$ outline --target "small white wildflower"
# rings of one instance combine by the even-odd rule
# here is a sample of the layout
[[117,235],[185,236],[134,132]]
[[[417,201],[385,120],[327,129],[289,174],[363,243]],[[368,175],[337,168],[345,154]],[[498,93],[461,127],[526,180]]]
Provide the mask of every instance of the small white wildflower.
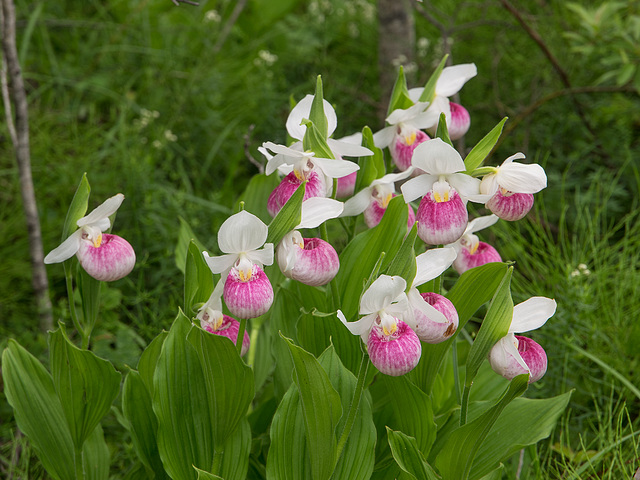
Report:
[[587,270],[588,268],[586,264],[582,263],[581,262],[578,266],[578,269],[581,270]]
[[164,135],[167,140],[173,142],[177,141],[178,137],[170,130],[165,130]]
[[162,147],[162,142],[158,140],[154,140],[152,144],[153,147],[157,149],[161,149]]
[[572,276],[570,277],[576,277],[581,275],[581,274],[579,270],[573,270],[570,275]]
[[272,65],[278,60],[278,56],[275,54],[273,54],[267,50],[260,50],[258,54],[259,58],[268,66]]
[[205,13],[204,20],[205,22],[210,23],[208,22],[218,23],[221,21],[221,17],[219,13],[215,10],[210,10]]

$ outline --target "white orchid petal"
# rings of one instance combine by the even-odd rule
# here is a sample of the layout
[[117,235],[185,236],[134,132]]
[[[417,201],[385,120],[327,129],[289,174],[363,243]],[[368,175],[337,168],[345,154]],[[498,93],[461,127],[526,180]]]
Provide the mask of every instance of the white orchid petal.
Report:
[[434,125],[436,127],[441,113],[444,113],[448,125],[451,121],[451,113],[450,102],[448,98],[443,96],[436,96],[433,100],[427,112],[431,114],[431,115],[435,115],[437,119]]
[[458,173],[454,174],[447,175],[447,180],[452,187],[455,188],[464,201],[470,200],[475,202],[484,203],[488,201],[491,197],[490,195],[484,195],[480,194],[480,180],[478,179],[462,173]]
[[416,274],[412,285],[417,286],[421,285],[437,277],[449,268],[457,257],[456,249],[449,247],[431,249],[416,257]]
[[367,187],[359,192],[351,198],[346,201],[344,205],[344,209],[341,215],[342,217],[359,215],[360,213],[364,212],[371,202],[371,187]]
[[409,121],[405,122],[406,124],[411,126],[418,130],[422,130],[431,128],[436,127],[439,119],[440,112],[436,109],[432,109],[430,108]]
[[513,312],[513,318],[508,332],[522,333],[537,329],[544,325],[548,319],[554,315],[557,307],[555,300],[544,297],[533,297],[515,306]]
[[368,314],[377,312],[386,308],[402,294],[406,288],[406,282],[401,276],[395,276],[381,275],[376,279],[364,293],[360,302],[359,314]]
[[338,310],[337,314],[339,318],[346,327],[352,334],[361,336],[363,342],[367,342],[369,333],[377,317],[377,313],[373,313],[365,316],[354,322],[347,322],[347,321],[342,312]]
[[373,135],[374,145],[379,148],[384,148],[390,145],[394,138],[396,130],[396,126],[389,126],[384,128],[377,132]]
[[469,234],[477,232],[495,224],[499,219],[498,215],[493,214],[485,216],[479,217],[474,219],[469,222],[464,234]]
[[315,166],[321,170],[325,176],[332,178],[340,178],[348,175],[360,169],[359,165],[351,161],[335,159],[317,158],[313,157],[311,160]]
[[416,87],[408,90],[408,95],[412,102],[417,103],[424,90],[424,87]]
[[413,119],[424,111],[429,106],[429,102],[418,102],[413,105],[407,109],[397,109],[392,112],[386,119],[387,123],[391,125],[398,125],[396,124],[407,122]]
[[107,218],[116,212],[124,200],[124,195],[120,193],[112,197],[111,197],[104,202],[87,215],[81,218],[77,222],[77,226],[80,227],[93,224],[105,218]]
[[[306,126],[300,123],[305,119],[309,119],[314,96],[315,95],[307,94],[291,111],[286,122],[286,127],[287,131],[291,137],[298,140],[302,140],[306,131]],[[328,135],[331,135],[337,126],[337,119],[335,111],[331,105],[327,100],[323,100],[323,107],[328,127]]]
[[513,162],[514,160],[519,159],[524,159],[526,158],[524,154],[521,152],[519,152],[509,157],[504,161],[502,165],[505,165]]
[[429,174],[436,175],[447,175],[466,170],[464,162],[459,153],[450,145],[439,138],[435,138],[419,144],[414,151],[412,159],[412,165],[423,170]]
[[386,307],[384,309],[385,312],[397,318],[404,319],[409,315],[411,311],[408,298],[405,292],[403,291]]
[[263,245],[266,240],[268,233],[268,227],[256,216],[248,212],[243,210],[231,216],[223,223],[218,232],[218,244],[221,251],[225,253],[233,253],[248,252],[257,249]]
[[210,257],[207,251],[202,252],[205,261],[213,273],[221,273],[229,270],[234,264],[238,258],[238,254],[225,254],[225,255]]
[[345,157],[356,157],[371,156],[375,153],[369,149],[360,145],[349,142],[329,138],[327,141],[328,145],[332,152],[338,156]]
[[447,318],[441,312],[436,309],[426,301],[424,299],[420,294],[417,289],[412,288],[408,294],[409,301],[411,306],[415,309],[419,311],[430,319],[434,322],[443,324],[448,322]]
[[274,247],[272,243],[266,243],[262,249],[250,251],[245,256],[254,263],[262,265],[272,265],[274,258]]
[[321,197],[313,197],[303,201],[301,209],[301,223],[295,228],[314,228],[328,220],[340,216],[344,209],[344,205],[342,202],[332,199]]
[[547,187],[547,178],[544,170],[539,164],[523,164],[515,162],[503,165],[499,168],[497,174],[497,181],[499,185],[509,191],[516,193],[524,193],[531,194],[536,193]]
[[467,64],[462,64],[444,68],[437,82],[435,91],[437,95],[447,97],[449,97],[460,91],[463,85],[470,79],[477,75],[477,68],[475,64],[471,63]]
[[57,247],[48,254],[44,259],[44,264],[60,263],[70,258],[75,255],[80,247],[83,232],[82,229],[78,229],[73,233]]
[[491,196],[495,195],[499,188],[498,179],[496,173],[491,173],[486,175],[482,178],[480,186],[480,190],[481,194],[485,194]]
[[409,180],[400,186],[405,202],[408,203],[426,194],[432,189],[433,185],[438,179],[437,177],[433,175],[423,174]]

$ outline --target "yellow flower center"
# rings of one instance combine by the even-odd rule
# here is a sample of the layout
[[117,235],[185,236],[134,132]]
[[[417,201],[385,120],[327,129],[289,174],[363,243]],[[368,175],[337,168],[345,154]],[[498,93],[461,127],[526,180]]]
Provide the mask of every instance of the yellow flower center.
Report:
[[102,242],[102,239],[103,237],[101,232],[95,239],[93,242],[93,244],[95,248],[99,248]]
[[414,142],[415,144],[416,138],[416,133],[414,130],[409,136],[405,136],[405,143],[409,146],[413,145]]

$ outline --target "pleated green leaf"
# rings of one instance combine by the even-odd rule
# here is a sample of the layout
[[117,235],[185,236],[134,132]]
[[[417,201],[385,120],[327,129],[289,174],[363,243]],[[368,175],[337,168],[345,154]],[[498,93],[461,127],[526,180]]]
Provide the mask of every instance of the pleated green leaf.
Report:
[[469,479],[477,480],[488,474],[502,462],[526,446],[532,445],[549,436],[552,432],[560,415],[564,412],[570,399],[572,391],[555,397],[544,399],[517,398],[507,406],[491,429],[489,435],[479,449],[473,463]]
[[358,192],[364,188],[368,187],[374,180],[385,175],[384,157],[381,149],[375,146],[373,138],[373,133],[369,127],[364,127],[362,133],[362,146],[366,147],[373,151],[375,155],[361,157],[357,160],[360,167],[357,173],[354,191]]
[[77,226],[77,222],[80,218],[84,217],[88,208],[88,201],[91,189],[87,178],[86,173],[84,173],[78,186],[68,210],[65,220],[61,240],[63,241],[78,228]]
[[493,346],[502,338],[507,334],[513,317],[513,303],[510,288],[510,283],[513,267],[509,267],[502,281],[495,294],[475,340],[470,349],[466,365],[465,387],[470,387],[482,363],[486,358]]
[[467,480],[475,457],[492,428],[508,404],[527,390],[529,375],[519,375],[512,380],[507,390],[497,403],[477,418],[453,431],[446,441],[436,460],[436,466],[444,479]]
[[437,126],[436,133],[436,137],[441,139],[446,143],[453,147],[453,145],[448,132],[448,128],[446,122],[446,117],[444,113],[441,113],[439,119]]
[[102,418],[106,415],[119,392],[121,376],[109,361],[100,358],[88,350],[80,350],[69,342],[61,327],[50,334],[50,363],[54,385],[59,398],[76,448],[80,449],[88,435],[92,433]]
[[141,355],[138,364],[138,369],[141,379],[144,383],[150,395],[153,397],[153,380],[154,374],[164,341],[168,335],[168,332],[164,331],[157,335],[145,349]]
[[436,69],[432,74],[425,85],[425,87],[418,101],[425,102],[432,102],[435,97],[436,91],[435,93],[437,82],[445,66],[448,54],[443,57],[443,58]]
[[394,85],[391,96],[387,113],[388,115],[397,109],[406,109],[412,106],[413,103],[409,97],[406,78],[404,74],[403,66],[399,67],[398,76]]
[[223,455],[220,476],[226,480],[245,480],[247,476],[251,446],[252,435],[250,426],[246,417],[243,417],[240,421],[239,425],[232,435],[228,438],[223,447]]
[[498,141],[508,117],[505,117],[484,137],[476,144],[466,157],[464,161],[467,173],[471,174],[476,168],[480,167],[491,152]]
[[[364,390],[362,394],[356,416],[348,438],[331,478],[335,480],[364,480],[369,479],[373,471],[375,460],[376,429],[372,417],[371,397],[368,391]],[[339,395],[342,403],[343,414],[337,426],[337,431],[340,436],[345,426],[347,413],[353,400],[357,382],[356,378],[341,362],[332,345],[331,346],[325,350],[318,360],[328,375],[332,385]]]
[[190,321],[180,312],[164,342],[154,371],[152,402],[154,412],[158,421],[157,439],[159,452],[166,472],[173,480],[184,480],[195,479],[197,475],[192,466],[208,471],[212,465],[214,449],[212,421],[209,405],[210,401],[204,375],[196,351],[187,340],[187,336],[192,326]]
[[195,308],[195,304],[207,302],[214,288],[214,277],[203,256],[201,248],[193,239],[189,244],[186,258],[185,271],[184,296],[184,310],[187,316],[194,316],[198,312]]
[[180,217],[178,217],[180,225],[178,232],[178,239],[174,253],[176,265],[183,275],[185,273],[186,259],[190,243],[193,242],[197,245],[200,252],[208,250],[206,246],[201,242],[197,238],[187,221]]
[[398,196],[392,199],[379,225],[358,235],[349,243],[340,256],[340,270],[334,280],[340,293],[340,307],[348,320],[353,320],[358,311],[360,298],[363,291],[364,284],[371,274],[382,252],[386,252],[381,267],[381,271],[385,270],[394,258],[400,247],[407,232],[408,209],[402,196]]
[[315,92],[311,106],[309,119],[317,128],[320,135],[326,139],[328,136],[328,122],[324,111],[323,90],[322,80],[320,74],[317,77]]
[[508,264],[495,262],[471,269],[464,273],[458,280],[446,296],[455,306],[459,316],[459,327],[453,337],[444,342],[437,344],[422,344],[422,355],[418,365],[409,375],[422,390],[429,393],[447,352],[459,333],[471,317],[482,305],[491,300],[508,269]]
[[268,480],[313,480],[309,453],[305,432],[305,423],[299,391],[295,384],[291,384],[289,389],[284,395],[273,417],[270,429],[271,446],[270,446],[267,459],[266,472]]
[[397,253],[394,257],[385,273],[391,276],[398,275],[404,278],[409,286],[413,283],[417,269],[416,256],[414,247],[417,234],[417,223],[414,224],[408,234],[403,241],[401,246]]
[[126,374],[122,392],[122,413],[131,425],[130,432],[134,448],[139,458],[149,473],[154,474],[157,480],[168,478],[164,470],[158,449],[156,436],[158,423],[152,408],[152,401],[151,396],[139,372],[132,370]]
[[440,478],[432,469],[425,459],[417,444],[416,439],[403,433],[404,432],[395,431],[387,427],[388,441],[394,458],[402,470],[417,480],[437,480]]
[[99,423],[94,430],[87,438],[84,444],[82,452],[83,468],[86,480],[106,480],[109,478],[110,456],[110,451],[104,439],[102,427]]
[[76,275],[78,290],[81,298],[82,312],[82,317],[81,321],[86,331],[91,332],[97,320],[100,304],[100,291],[102,282],[92,277],[77,263],[76,266]]
[[211,473],[206,472],[195,467],[194,468],[197,473],[197,479],[200,480],[227,480],[223,478],[218,476]]
[[296,327],[300,314],[300,305],[298,299],[295,295],[285,288],[280,288],[277,292],[275,296],[274,302],[270,310],[270,319],[269,323],[272,337],[271,352],[275,363],[274,378],[274,388],[276,397],[282,398],[289,388],[293,381],[292,374],[294,367],[287,344],[280,337],[280,332],[289,338],[296,339]]
[[273,243],[275,248],[286,234],[293,230],[301,222],[301,208],[305,192],[306,183],[302,183],[296,190],[271,222],[268,229],[267,243]]
[[247,366],[238,354],[233,342],[223,336],[211,334],[199,328],[193,328],[186,338],[194,348],[198,356],[203,371],[209,407],[211,411],[211,418],[215,447],[222,446],[238,426],[241,419],[245,417],[249,405],[254,395],[254,381],[252,369]]
[[[273,174],[268,176],[264,175],[254,175],[250,180],[245,190],[239,198],[244,202],[244,208],[262,220],[267,225],[272,219],[268,212],[267,205],[268,198],[272,191],[277,187],[280,182],[277,174]],[[238,211],[238,205],[236,205],[235,211]]]
[[340,398],[330,381],[327,374],[318,361],[310,354],[284,337],[282,338],[288,345],[294,365],[294,372],[293,379],[298,388],[304,416],[304,422],[310,458],[312,476],[314,480],[326,480],[330,477],[335,467],[337,446],[336,435],[336,427],[342,414],[342,407]]
[[60,401],[55,390],[52,377],[40,363],[40,362],[15,341],[10,338],[2,356],[2,371],[5,395],[9,404],[13,407],[17,425],[30,441],[45,469],[54,479],[67,480],[75,479],[74,464],[74,446]]

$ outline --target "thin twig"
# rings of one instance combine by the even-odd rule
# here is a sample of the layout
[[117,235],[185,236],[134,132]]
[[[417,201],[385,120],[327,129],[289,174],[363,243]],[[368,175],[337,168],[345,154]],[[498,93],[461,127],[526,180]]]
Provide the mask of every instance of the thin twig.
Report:
[[263,174],[265,169],[264,165],[254,158],[250,151],[251,137],[253,131],[256,125],[251,124],[247,132],[244,136],[244,146],[245,154],[247,158],[252,164],[256,166],[260,174]]
[[53,327],[52,308],[49,296],[48,283],[45,266],[41,232],[36,200],[31,170],[29,136],[28,109],[27,98],[17,51],[15,23],[15,8],[13,0],[2,0],[2,12],[0,19],[3,52],[6,62],[10,88],[9,94],[6,99],[3,91],[8,126],[12,123],[10,109],[12,97],[15,109],[15,140],[13,137],[15,153],[18,166],[20,185],[27,227],[32,268],[32,283],[36,299],[41,330],[45,332]]
[[173,0],[171,1],[175,4],[173,5],[179,6],[181,2],[182,3],[183,3],[195,6],[199,6],[199,3],[189,0]]
[[233,26],[236,23],[239,16],[247,4],[247,0],[238,0],[233,11],[228,19],[223,26],[219,35],[213,48],[213,53],[216,54],[220,51],[230,33]]

